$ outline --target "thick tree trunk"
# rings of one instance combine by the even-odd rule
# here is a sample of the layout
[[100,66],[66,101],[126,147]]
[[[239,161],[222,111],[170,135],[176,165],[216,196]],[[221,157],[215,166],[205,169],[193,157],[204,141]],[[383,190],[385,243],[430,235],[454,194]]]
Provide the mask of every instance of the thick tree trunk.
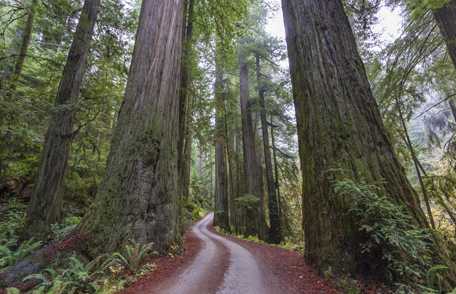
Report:
[[255,132],[254,131],[252,114],[250,106],[249,89],[249,70],[245,55],[244,49],[240,47],[239,52],[240,80],[240,100],[242,124],[243,147],[244,155],[244,175],[246,179],[246,191],[248,195],[256,197],[258,199],[258,203],[255,208],[247,208],[244,214],[246,218],[245,223],[246,226],[243,233],[249,235],[257,235],[264,238],[264,212],[262,203],[264,198],[263,191],[263,178],[260,165],[258,161],[258,156],[256,148]]
[[224,229],[229,231],[229,220],[228,181],[228,168],[226,152],[226,134],[225,130],[226,126],[225,115],[225,105],[226,93],[225,88],[223,59],[221,51],[220,45],[217,41],[216,56],[216,70],[215,93],[216,126],[215,135],[215,167],[216,171],[215,204],[215,214],[214,223]]
[[333,188],[334,180],[340,178],[340,171],[346,174],[342,176],[375,184],[385,183],[381,186],[386,195],[398,203],[407,207],[419,225],[425,225],[425,216],[415,201],[411,187],[389,141],[375,100],[372,94],[365,70],[357,49],[354,36],[340,0],[325,1],[317,0],[282,0],[297,120],[301,167],[303,178],[303,210],[305,238],[305,256],[308,262],[321,270],[329,268],[354,273],[362,271],[367,274],[377,271],[380,275],[384,266],[379,256],[368,256],[361,253],[360,243],[365,239],[359,233],[356,220],[347,216],[346,211],[350,203],[336,195]]
[[100,186],[93,206],[81,223],[80,230],[83,235],[87,236],[89,252],[94,255],[115,250],[130,241],[143,244],[152,242],[154,248],[160,252],[166,252],[173,243],[179,240],[178,203],[178,173],[177,164],[178,160],[179,94],[180,89],[183,42],[184,0],[145,0],[142,4],[134,51],[124,99],[114,133],[105,176]]
[[57,94],[55,104],[55,109],[51,117],[45,140],[44,147],[38,177],[34,189],[31,202],[28,209],[27,218],[28,235],[40,238],[44,238],[49,231],[50,225],[59,220],[62,200],[61,191],[69,157],[71,140],[74,135],[73,124],[75,109],[84,75],[87,56],[89,52],[90,43],[100,4],[100,0],[86,0],[80,18],[69,53]]
[[266,110],[265,93],[264,85],[261,78],[261,67],[259,54],[256,54],[256,73],[260,106],[261,107],[260,111],[262,135],[264,154],[265,169],[268,195],[268,202],[270,226],[268,239],[271,243],[280,244],[282,237],[279,212],[278,201],[275,185],[270,144]]

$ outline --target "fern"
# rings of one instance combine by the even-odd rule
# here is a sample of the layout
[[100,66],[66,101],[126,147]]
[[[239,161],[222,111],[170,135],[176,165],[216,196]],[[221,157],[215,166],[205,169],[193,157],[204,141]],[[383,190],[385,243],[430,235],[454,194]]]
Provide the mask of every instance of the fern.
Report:
[[113,253],[112,258],[113,256],[113,262],[118,264],[122,266],[132,272],[137,272],[140,268],[144,259],[151,253],[158,254],[152,250],[152,243],[148,244],[140,244],[132,243],[126,245],[122,253],[117,252]]
[[[334,187],[336,194],[350,200],[351,205],[349,209],[349,213],[358,219],[360,224],[359,230],[368,235],[368,240],[362,246],[363,253],[369,253],[375,249],[383,251],[383,258],[387,263],[393,281],[403,281],[411,285],[421,285],[426,282],[426,277],[432,266],[432,252],[430,246],[430,235],[426,230],[418,229],[412,225],[413,222],[410,216],[404,208],[394,203],[384,196],[378,187],[361,183],[356,183],[351,180],[343,180],[335,183]],[[404,288],[404,285],[398,284],[398,288]]]

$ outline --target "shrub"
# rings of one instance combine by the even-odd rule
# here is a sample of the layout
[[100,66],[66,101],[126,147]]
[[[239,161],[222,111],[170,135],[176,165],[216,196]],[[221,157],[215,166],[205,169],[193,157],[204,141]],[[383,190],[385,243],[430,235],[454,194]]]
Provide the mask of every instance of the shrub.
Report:
[[[349,213],[358,220],[359,225],[359,230],[369,237],[362,247],[363,253],[367,253],[380,250],[382,257],[387,264],[391,281],[396,281],[403,282],[407,285],[411,285],[425,288],[428,274],[432,268],[433,264],[432,244],[431,237],[428,231],[415,227],[412,218],[407,212],[405,208],[394,203],[384,196],[381,189],[375,186],[362,183],[356,183],[351,180],[342,180],[335,183],[334,187],[337,194],[341,197],[345,197],[350,203]],[[403,287],[403,284],[398,284],[399,288]]]

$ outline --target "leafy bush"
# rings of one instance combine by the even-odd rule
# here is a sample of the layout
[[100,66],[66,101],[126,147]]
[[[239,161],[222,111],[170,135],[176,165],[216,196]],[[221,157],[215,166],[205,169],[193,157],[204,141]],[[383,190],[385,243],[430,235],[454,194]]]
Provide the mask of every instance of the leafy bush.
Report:
[[402,281],[406,284],[415,286],[426,284],[428,274],[433,267],[433,259],[430,234],[425,230],[417,228],[413,225],[413,220],[404,207],[397,205],[384,196],[380,188],[362,183],[356,183],[351,180],[341,180],[336,183],[334,188],[338,195],[350,201],[351,205],[348,212],[357,219],[360,225],[359,230],[368,235],[368,240],[362,246],[363,253],[367,253],[380,249],[386,262],[391,276],[391,281]]

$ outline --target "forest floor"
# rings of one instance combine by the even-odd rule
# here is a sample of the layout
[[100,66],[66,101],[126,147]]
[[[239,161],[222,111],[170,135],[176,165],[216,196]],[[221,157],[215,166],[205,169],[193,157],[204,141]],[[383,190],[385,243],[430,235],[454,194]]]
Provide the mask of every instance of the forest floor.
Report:
[[183,256],[175,256],[163,257],[156,260],[156,270],[140,279],[130,287],[121,293],[126,294],[141,293],[186,294],[209,294],[213,293],[228,294],[264,294],[287,293],[339,293],[305,264],[302,256],[298,253],[273,246],[256,243],[218,234],[212,227],[213,216],[210,214],[194,225],[185,236]]

